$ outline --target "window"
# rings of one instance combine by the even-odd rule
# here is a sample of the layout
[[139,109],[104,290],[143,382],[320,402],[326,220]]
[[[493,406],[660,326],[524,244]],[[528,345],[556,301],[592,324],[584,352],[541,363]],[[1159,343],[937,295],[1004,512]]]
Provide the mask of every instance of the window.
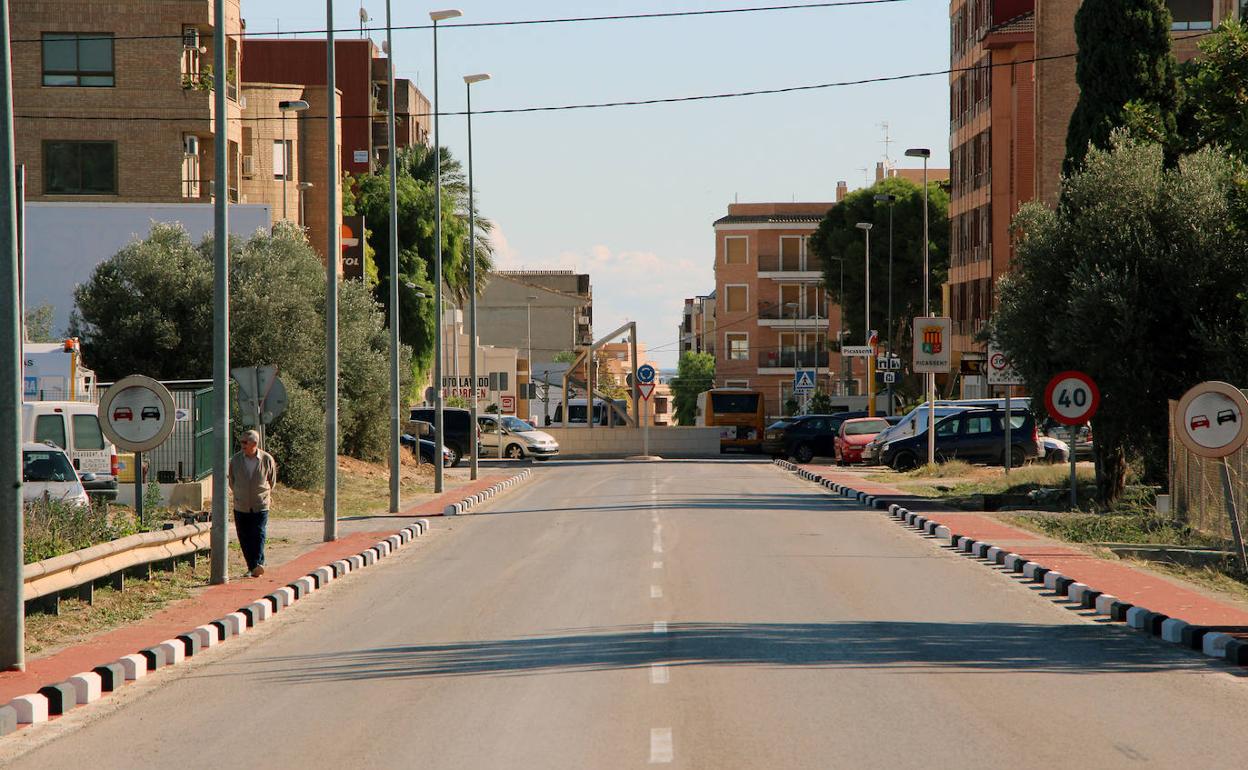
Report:
[[97,416],[92,414],[76,414],[71,417],[74,440],[74,451],[96,451],[103,450],[105,446]]
[[749,389],[749,380],[726,380],[724,386],[725,388],[744,389]]
[[115,85],[113,39],[112,33],[46,33],[42,36],[43,86],[111,87]]
[[1209,0],[1166,0],[1166,4],[1171,12],[1172,18],[1171,31],[1212,29],[1213,23],[1213,3]]
[[725,237],[725,264],[748,264],[748,259],[747,249],[748,241],[746,237]]
[[292,140],[273,140],[273,171],[274,179],[287,179],[288,170],[291,166],[292,154]]
[[760,395],[756,393],[720,393],[711,393],[712,409],[719,414],[754,414],[758,411]]
[[726,346],[728,350],[728,360],[748,360],[749,354],[748,335],[743,333],[741,334],[733,334],[731,333],[726,335]]
[[952,437],[957,435],[959,431],[961,421],[956,418],[940,422],[936,427],[936,435],[939,437]]
[[[797,284],[784,284],[779,287],[779,299],[781,318],[795,319],[801,317],[800,313],[802,305],[803,286]],[[796,305],[798,307],[789,307],[790,304]]]
[[988,434],[993,432],[994,418],[989,416],[976,416],[966,418],[966,434],[973,435]]
[[748,287],[744,285],[730,285],[725,287],[725,311],[731,313],[742,313],[746,312],[748,301]]
[[780,241],[780,270],[785,271],[799,271],[803,269],[802,262],[802,248],[804,239],[800,236],[781,236]]
[[66,432],[63,416],[59,414],[41,415],[36,418],[34,434],[34,442],[39,443],[50,442],[61,448],[66,447]]
[[46,141],[44,145],[44,164],[45,194],[117,194],[116,142],[96,141],[81,142],[67,141]]

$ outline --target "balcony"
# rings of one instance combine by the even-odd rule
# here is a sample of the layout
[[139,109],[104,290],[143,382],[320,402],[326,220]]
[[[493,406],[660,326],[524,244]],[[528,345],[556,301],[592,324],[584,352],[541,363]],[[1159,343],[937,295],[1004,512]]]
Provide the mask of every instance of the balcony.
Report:
[[775,278],[789,280],[821,280],[822,272],[815,257],[808,255],[804,258],[790,255],[781,256],[777,255],[758,255],[758,272],[760,277]]
[[757,320],[760,326],[775,327],[824,328],[829,324],[829,319],[825,310],[806,308],[790,308],[782,304],[762,302],[758,306]]
[[828,368],[830,360],[830,351],[811,349],[793,351],[791,348],[785,350],[765,352],[758,355],[758,369],[763,370],[777,370],[781,369],[792,370],[796,364],[797,368]]

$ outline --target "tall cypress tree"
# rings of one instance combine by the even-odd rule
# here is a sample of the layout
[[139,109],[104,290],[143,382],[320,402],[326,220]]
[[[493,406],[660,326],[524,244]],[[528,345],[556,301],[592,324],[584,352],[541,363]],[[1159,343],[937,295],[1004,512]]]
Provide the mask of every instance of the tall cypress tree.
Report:
[[1108,149],[1111,132],[1127,123],[1127,105],[1131,103],[1149,117],[1157,134],[1168,137],[1174,134],[1177,102],[1176,64],[1171,51],[1170,29],[1172,17],[1163,0],[1085,0],[1074,17],[1077,42],[1076,81],[1080,88],[1080,97],[1069,123],[1064,171],[1068,174],[1081,167],[1090,145]]

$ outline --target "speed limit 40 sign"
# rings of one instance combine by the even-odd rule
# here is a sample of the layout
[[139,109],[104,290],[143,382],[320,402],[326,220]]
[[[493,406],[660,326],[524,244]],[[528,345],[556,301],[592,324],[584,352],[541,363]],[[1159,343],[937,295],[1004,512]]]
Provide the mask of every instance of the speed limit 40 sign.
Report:
[[1045,393],[1045,404],[1048,412],[1054,420],[1065,425],[1081,425],[1088,422],[1096,412],[1100,402],[1100,393],[1093,379],[1081,371],[1067,371],[1058,374],[1050,380]]

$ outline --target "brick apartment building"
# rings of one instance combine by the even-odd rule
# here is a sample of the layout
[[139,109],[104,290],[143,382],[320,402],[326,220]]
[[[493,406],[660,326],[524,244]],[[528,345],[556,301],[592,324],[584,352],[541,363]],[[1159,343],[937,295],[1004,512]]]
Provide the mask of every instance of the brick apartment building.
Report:
[[839,307],[829,304],[821,268],[808,249],[809,238],[833,203],[730,203],[727,215],[715,221],[715,326],[716,386],[750,388],[764,393],[767,415],[779,414],[791,394],[795,366],[817,369],[820,388],[830,393],[840,367],[839,354],[831,352],[827,341],[840,322]]
[[[341,95],[341,160],[344,171],[353,174],[367,173],[388,161],[387,90],[388,61],[370,39],[335,40],[336,85]],[[247,41],[242,71],[244,82],[289,83],[324,89],[327,80],[326,41],[311,39],[259,39]],[[400,148],[429,143],[431,104],[409,79],[395,78],[396,146]]]
[[[98,0],[14,0],[10,10],[13,40],[13,97],[18,158],[27,168],[27,200],[179,203],[210,201],[211,185],[207,183],[214,165],[214,137],[219,128],[205,74],[217,29],[213,28],[213,3],[208,0],[145,0],[123,3]],[[242,111],[237,77],[229,83],[226,121],[232,182],[241,170]],[[238,73],[243,26],[238,0],[226,0],[229,72]],[[232,183],[230,198],[239,203],[240,190]],[[161,120],[133,120],[139,116],[159,116]]]
[[716,348],[715,341],[715,324],[716,294],[713,290],[709,295],[699,296],[685,299],[682,315],[682,322],[678,332],[680,343],[679,352],[705,352],[714,354]]
[[[1014,253],[1008,225],[1022,204],[1033,199],[1055,204],[1059,193],[1069,120],[1077,102],[1074,17],[1082,0],[952,0],[950,7],[951,47],[950,105],[951,192],[950,197],[951,255],[946,311],[953,321],[954,356],[968,360],[983,360],[983,346],[973,341],[993,312],[995,281],[1009,269]],[[1183,61],[1199,52],[1191,31],[1208,30],[1238,13],[1236,0],[1166,0],[1174,18],[1174,54]],[[987,394],[986,383],[978,376],[963,376],[962,394],[968,396]]]

